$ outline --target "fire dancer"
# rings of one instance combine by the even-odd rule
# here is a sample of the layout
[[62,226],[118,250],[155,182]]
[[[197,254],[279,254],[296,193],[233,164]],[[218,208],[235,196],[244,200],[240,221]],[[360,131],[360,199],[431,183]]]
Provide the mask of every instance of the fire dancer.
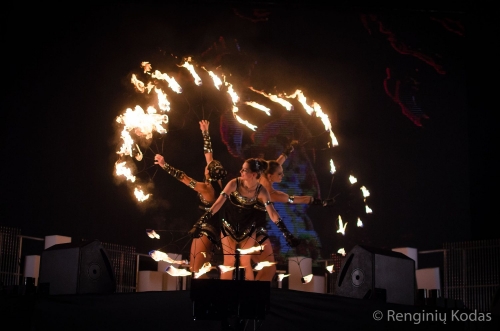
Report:
[[[282,191],[274,190],[273,183],[280,183],[284,175],[282,165],[286,160],[294,149],[293,144],[295,143],[290,141],[281,155],[275,160],[267,160],[267,167],[263,174],[259,179],[260,184],[268,190],[272,202],[277,202],[293,204],[304,204],[324,206],[331,206],[336,201],[333,199],[329,199],[323,200],[309,196],[290,196]],[[272,265],[259,270],[255,277],[257,280],[272,281],[276,273],[276,265]],[[251,260],[255,263],[259,263],[267,260],[266,255],[253,255]]]
[[[208,210],[216,200],[222,190],[222,180],[226,177],[227,172],[219,161],[213,159],[213,153],[209,131],[209,121],[203,120],[199,122],[204,142],[204,152],[207,164],[204,174],[204,182],[199,182],[188,176],[183,171],[176,169],[167,163],[162,155],[156,154],[155,159],[155,163],[162,167],[165,171],[197,192],[200,200],[200,210],[204,213]],[[215,247],[220,249],[220,221],[216,218],[212,218],[210,222],[206,222],[199,227],[199,231],[193,239],[190,251],[190,264],[191,272],[198,273],[201,267],[207,262],[211,261]],[[207,278],[207,275],[201,275],[197,278]]]
[[[221,243],[224,253],[224,266],[235,266],[236,259],[235,252],[239,249],[249,249],[258,244],[263,248],[261,255],[271,263],[275,260],[270,240],[265,227],[267,222],[266,213],[283,234],[288,244],[292,247],[296,247],[301,242],[287,228],[280,216],[274,207],[267,189],[259,183],[259,178],[266,169],[267,163],[264,159],[250,158],[245,161],[240,172],[240,176],[229,181],[212,207],[200,218],[191,231],[195,234],[202,231],[205,224],[212,223],[212,219],[216,218],[217,212],[223,207],[221,211],[222,224]],[[240,265],[245,267],[245,280],[255,280],[254,272],[251,266],[251,255],[244,254],[239,256]],[[232,279],[232,273],[221,273],[221,279]]]

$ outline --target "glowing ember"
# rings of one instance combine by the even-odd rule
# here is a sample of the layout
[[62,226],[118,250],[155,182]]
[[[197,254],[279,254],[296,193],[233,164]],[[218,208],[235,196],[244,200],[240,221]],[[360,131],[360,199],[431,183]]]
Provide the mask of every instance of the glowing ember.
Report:
[[365,206],[365,210],[367,214],[372,213],[372,209],[370,209],[370,207],[366,205]]
[[333,174],[336,172],[336,168],[335,167],[332,158],[330,161],[330,173]]
[[291,276],[288,274],[279,274],[278,277],[278,281],[280,281],[280,283],[283,279],[283,278]]
[[207,263],[204,263],[202,267],[201,267],[197,273],[195,271],[194,276],[194,278],[198,278],[202,275],[208,273],[206,272],[210,271],[212,266],[211,265],[209,262],[205,262]]
[[150,251],[149,254],[155,261],[163,261],[174,264],[186,264],[189,262],[186,260],[175,260],[170,257],[167,253],[162,252],[158,250],[152,250],[154,251]]
[[365,186],[363,186],[360,188],[362,192],[364,197],[366,198],[366,197],[370,196],[370,193]]
[[176,277],[191,276],[191,272],[189,270],[183,269],[178,269],[171,265],[172,266],[167,267],[166,272],[170,275]]
[[342,255],[343,256],[347,255],[346,254],[346,252],[344,248],[341,248],[336,252]]
[[313,278],[313,274],[308,274],[310,275],[303,276],[301,279],[302,283],[305,284],[309,283],[312,279]]
[[234,266],[230,266],[220,265],[218,266],[221,273],[223,273],[234,270],[235,268]]
[[132,173],[130,169],[131,168],[126,167],[126,162],[122,162],[118,163],[119,162],[115,163],[115,172],[117,176],[122,176],[126,177],[126,179],[132,182],[135,182],[136,178]]
[[156,239],[154,238],[159,239],[160,239],[160,235],[156,233],[156,231],[152,229],[147,229],[146,232],[149,238]]
[[167,96],[161,89],[155,88],[155,91],[158,97],[158,107],[163,111],[170,111],[170,103],[167,98]]
[[276,262],[272,262],[264,261],[263,262],[259,262],[254,268],[254,270],[260,270],[264,268],[264,267],[268,267],[276,264]]
[[149,62],[145,61],[141,62],[141,68],[145,69],[144,70],[144,73],[150,73],[151,69],[152,71],[152,66]]
[[337,233],[342,233],[340,234],[345,235],[345,230],[348,222],[347,221],[344,225],[343,222],[340,215],[339,214],[338,220],[339,226],[339,230],[338,228]]
[[334,265],[328,265],[330,266],[326,266],[327,271],[329,271],[331,273],[335,272],[334,271]]
[[236,250],[240,251],[241,254],[249,254],[255,252],[259,252],[263,251],[263,249],[265,245],[260,245],[262,246],[256,246],[246,249],[241,249],[239,248]]
[[353,184],[357,182],[357,180],[354,176],[350,175],[349,178],[350,183]]
[[363,227],[363,223],[359,217],[358,218],[357,223],[357,227]]
[[138,188],[136,187],[134,190],[134,194],[138,201],[141,202],[142,202],[148,199],[151,195],[152,194],[144,194],[144,192]]
[[138,80],[135,74],[132,74],[131,81],[131,82],[134,86],[137,91],[143,93],[145,90],[145,85],[142,81]]

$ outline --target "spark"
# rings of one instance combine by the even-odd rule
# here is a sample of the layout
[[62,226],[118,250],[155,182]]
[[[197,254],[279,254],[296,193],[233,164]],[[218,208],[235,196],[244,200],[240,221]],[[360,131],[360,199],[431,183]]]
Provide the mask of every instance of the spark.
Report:
[[337,233],[342,233],[340,234],[345,235],[345,230],[348,222],[347,221],[344,225],[343,222],[340,215],[339,214],[338,220],[339,226],[339,230],[338,228]]
[[335,167],[332,158],[330,161],[330,173],[333,174],[336,172],[336,168]]
[[146,229],[146,232],[149,238],[156,239],[154,238],[159,239],[160,239],[160,235],[156,233],[156,231],[152,229],[148,229],[147,231]]

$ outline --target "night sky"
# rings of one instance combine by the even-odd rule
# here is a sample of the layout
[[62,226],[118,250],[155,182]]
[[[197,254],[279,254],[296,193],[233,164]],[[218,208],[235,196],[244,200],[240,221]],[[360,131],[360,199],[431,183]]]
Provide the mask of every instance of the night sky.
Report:
[[[282,92],[292,94],[298,87],[319,104],[330,119],[340,146],[324,151],[318,146],[314,166],[322,198],[329,198],[346,173],[353,173],[370,192],[368,203],[374,213],[366,217],[365,226],[344,237],[336,232],[336,212],[328,208],[309,210],[315,229],[320,235],[325,256],[342,247],[365,244],[386,248],[411,246],[421,250],[441,248],[443,243],[496,237],[489,228],[487,218],[491,213],[488,167],[492,153],[483,141],[490,139],[492,122],[489,118],[488,91],[481,77],[494,53],[471,61],[470,50],[479,44],[487,23],[459,7],[400,9],[358,7],[326,9],[315,3],[289,5],[258,3],[243,5],[233,2],[220,3],[198,1],[181,5],[127,4],[52,10],[46,7],[7,10],[4,33],[4,85],[2,159],[4,172],[1,225],[21,228],[22,235],[38,237],[54,234],[133,246],[142,254],[182,237],[197,219],[194,193],[154,167],[144,170],[154,188],[155,202],[146,206],[137,204],[126,185],[118,183],[113,173],[117,147],[116,117],[140,100],[129,79],[132,73],[141,73],[140,62],[150,61],[154,69],[180,71],[175,66],[186,55],[207,66],[219,64],[231,70],[234,81],[269,93]],[[169,131],[164,141],[155,140],[150,150],[162,151],[169,163],[200,180],[204,165],[198,121],[203,118],[210,120],[215,157],[226,161],[231,175],[236,175],[242,162],[231,158],[218,130],[224,105],[214,91],[199,92],[191,86],[180,96],[172,96],[172,103],[180,110],[169,114]],[[154,242],[144,234],[146,228],[163,229],[161,242]],[[332,178],[326,161],[334,157],[339,174]],[[318,125],[312,120],[305,125]],[[223,51],[221,40],[227,43]]]

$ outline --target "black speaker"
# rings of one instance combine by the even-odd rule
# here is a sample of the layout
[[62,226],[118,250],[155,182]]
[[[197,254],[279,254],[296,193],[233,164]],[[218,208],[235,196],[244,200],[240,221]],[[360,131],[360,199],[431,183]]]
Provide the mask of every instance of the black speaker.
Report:
[[114,273],[106,252],[99,241],[95,241],[79,244],[70,243],[51,246],[42,252],[40,261],[39,284],[39,291],[44,294],[54,295],[67,294],[103,294],[114,293],[116,289],[116,283]]
[[411,305],[415,304],[416,283],[415,266],[414,260],[401,253],[367,246],[357,245],[349,252],[343,264],[336,282],[334,294],[341,296],[364,299],[380,299],[389,303],[393,303]]

